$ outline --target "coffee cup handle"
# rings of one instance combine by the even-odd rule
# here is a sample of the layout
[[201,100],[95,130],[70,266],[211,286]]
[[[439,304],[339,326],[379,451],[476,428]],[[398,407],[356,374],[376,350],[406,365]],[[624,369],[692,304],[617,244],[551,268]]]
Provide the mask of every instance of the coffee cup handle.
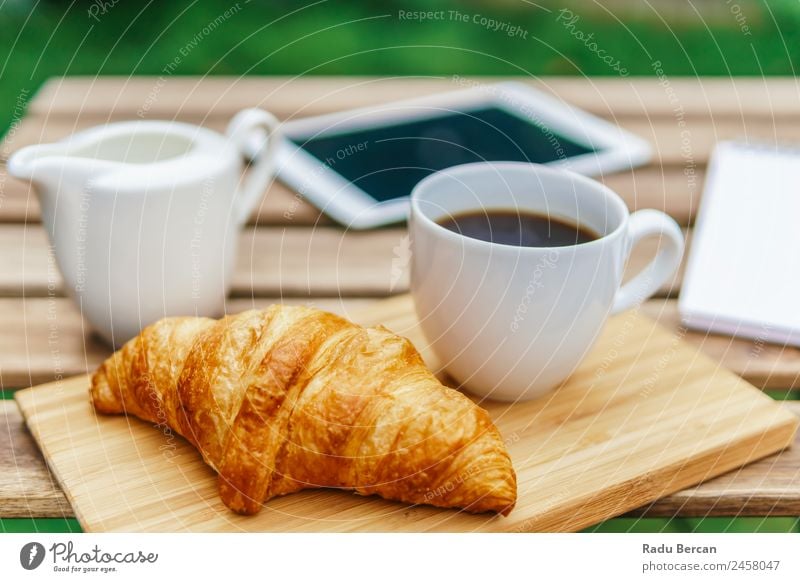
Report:
[[612,308],[612,315],[639,305],[652,296],[676,271],[680,265],[684,248],[683,234],[679,226],[672,218],[657,210],[647,209],[635,212],[629,217],[628,234],[628,257],[636,245],[645,238],[655,236],[659,237],[661,242],[660,249],[652,261],[617,291]]
[[279,142],[277,133],[279,122],[273,115],[261,109],[253,108],[243,110],[236,114],[227,127],[226,134],[228,138],[243,156],[251,159],[251,166],[242,186],[236,195],[236,212],[240,223],[244,223],[261,200],[272,176],[274,160]]

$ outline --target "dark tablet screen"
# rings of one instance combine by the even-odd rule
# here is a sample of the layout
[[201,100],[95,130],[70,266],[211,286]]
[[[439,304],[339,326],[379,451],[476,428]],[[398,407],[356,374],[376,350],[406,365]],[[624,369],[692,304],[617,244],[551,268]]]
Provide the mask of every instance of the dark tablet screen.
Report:
[[481,161],[523,161],[544,163],[588,153],[594,150],[555,133],[545,126],[533,123],[500,108],[490,107],[444,114],[440,116],[358,130],[352,132],[292,141],[377,200],[384,201],[409,195],[415,184],[435,171],[456,165]]

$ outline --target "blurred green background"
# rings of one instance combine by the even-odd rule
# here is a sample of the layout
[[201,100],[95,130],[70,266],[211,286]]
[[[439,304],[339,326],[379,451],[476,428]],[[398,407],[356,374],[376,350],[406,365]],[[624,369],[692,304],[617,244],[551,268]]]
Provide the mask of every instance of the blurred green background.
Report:
[[[161,75],[179,56],[179,63],[167,71],[171,75],[535,75],[644,76],[653,74],[653,61],[658,61],[669,76],[793,75],[800,60],[800,0],[618,0],[553,2],[549,0],[497,0],[469,1],[419,0],[342,2],[333,0],[293,2],[282,0],[213,0],[178,2],[107,0],[60,2],[52,0],[0,0],[0,134],[8,127],[20,96],[29,99],[46,78],[58,75]],[[800,518],[635,520],[625,518],[598,525],[591,531],[799,531]],[[19,520],[0,520],[0,531],[80,531],[76,520]],[[435,12],[432,18],[418,18],[417,12]]]
[[[32,91],[52,75],[120,75],[159,74],[182,51],[186,52],[172,75],[316,74],[423,75],[479,74],[496,75],[613,75],[620,74],[586,46],[594,42],[631,75],[651,75],[653,60],[660,60],[667,75],[792,75],[800,58],[800,3],[796,0],[619,0],[554,2],[550,0],[404,0],[345,2],[330,0],[292,2],[285,0],[210,0],[182,2],[103,0],[62,2],[51,0],[4,0],[0,5],[0,128],[7,127],[16,98],[24,90]],[[520,28],[515,36],[472,21],[476,15]],[[414,11],[444,11],[442,20],[422,20],[400,16]],[[466,23],[451,10],[467,16]]]

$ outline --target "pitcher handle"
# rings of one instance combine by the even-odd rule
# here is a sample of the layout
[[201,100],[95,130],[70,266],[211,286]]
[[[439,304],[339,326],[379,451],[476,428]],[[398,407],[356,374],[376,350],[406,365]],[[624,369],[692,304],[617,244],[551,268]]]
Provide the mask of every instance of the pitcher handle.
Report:
[[279,142],[278,135],[279,122],[273,115],[261,109],[253,108],[240,111],[230,122],[226,131],[227,136],[245,157],[253,152],[253,140],[258,139],[260,143],[252,159],[251,167],[242,187],[236,196],[236,211],[240,223],[244,223],[261,200],[272,175],[275,156]]

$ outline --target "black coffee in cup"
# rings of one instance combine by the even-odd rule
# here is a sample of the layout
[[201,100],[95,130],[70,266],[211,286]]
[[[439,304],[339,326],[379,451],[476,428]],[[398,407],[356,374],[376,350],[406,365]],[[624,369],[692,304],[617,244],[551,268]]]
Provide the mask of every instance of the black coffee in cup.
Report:
[[438,224],[449,230],[467,237],[492,243],[526,247],[560,247],[586,243],[600,238],[598,234],[583,226],[562,218],[551,217],[529,211],[520,211],[513,209],[487,209],[454,214],[438,220]]

